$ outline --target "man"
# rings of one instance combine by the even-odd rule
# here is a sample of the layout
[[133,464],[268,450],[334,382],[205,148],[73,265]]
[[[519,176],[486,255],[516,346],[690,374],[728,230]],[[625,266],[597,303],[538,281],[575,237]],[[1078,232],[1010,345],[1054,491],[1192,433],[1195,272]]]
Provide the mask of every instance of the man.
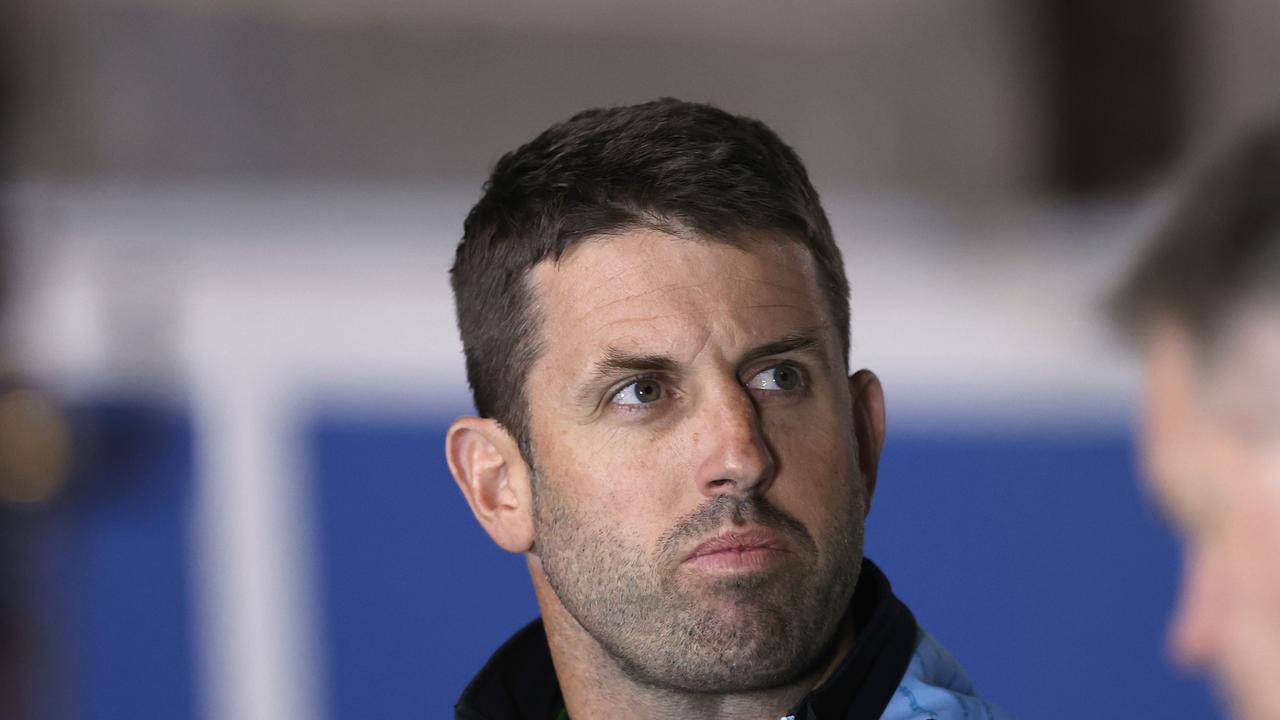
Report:
[[1252,136],[1199,179],[1117,297],[1116,309],[1124,325],[1138,336],[1144,351],[1146,381],[1141,434],[1150,487],[1184,540],[1184,576],[1179,605],[1170,633],[1171,650],[1185,663],[1210,667],[1239,718],[1280,718],[1280,491],[1280,126]]
[[582,112],[501,159],[467,220],[452,276],[470,383],[480,416],[457,419],[446,436],[449,466],[481,525],[501,548],[525,555],[542,616],[500,648],[457,703],[458,718],[821,718],[991,718],[998,712],[976,697],[961,669],[917,625],[878,569],[862,557],[863,522],[871,502],[885,426],[881,385],[868,370],[848,376],[849,324],[848,284],[828,222],[798,157],[763,124],[703,105],[665,100],[633,106]]

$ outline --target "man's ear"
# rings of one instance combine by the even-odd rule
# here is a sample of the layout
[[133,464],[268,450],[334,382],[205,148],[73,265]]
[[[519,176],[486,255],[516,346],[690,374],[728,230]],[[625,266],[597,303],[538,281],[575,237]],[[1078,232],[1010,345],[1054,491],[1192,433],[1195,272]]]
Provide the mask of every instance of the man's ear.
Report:
[[468,502],[476,518],[497,545],[512,553],[524,553],[532,547],[534,537],[530,470],[520,453],[517,442],[501,424],[492,419],[473,417],[458,418],[450,427],[446,439],[446,456],[451,473]]
[[857,456],[860,471],[866,486],[866,507],[869,512],[877,480],[878,466],[884,442],[886,422],[883,389],[877,376],[869,370],[862,369],[849,378],[852,401],[853,427],[858,449]]

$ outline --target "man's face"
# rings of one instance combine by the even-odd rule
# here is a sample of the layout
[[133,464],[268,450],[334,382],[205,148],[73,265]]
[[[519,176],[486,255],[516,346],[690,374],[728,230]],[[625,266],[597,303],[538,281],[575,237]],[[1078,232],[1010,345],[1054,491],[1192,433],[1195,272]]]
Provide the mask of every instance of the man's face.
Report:
[[1208,364],[1201,362],[1185,330],[1171,322],[1156,327],[1146,351],[1147,387],[1143,433],[1150,485],[1184,541],[1183,587],[1170,634],[1171,649],[1183,663],[1211,668],[1236,713],[1243,718],[1280,718],[1280,620],[1280,439],[1276,432],[1280,408],[1268,404],[1280,399],[1280,322],[1255,320],[1232,330],[1223,345],[1224,350]]
[[535,558],[567,612],[637,681],[684,690],[730,691],[775,686],[809,671],[841,620],[858,575],[870,485],[858,470],[850,392],[840,341],[809,254],[796,243],[767,237],[740,247],[637,231],[578,244],[556,264],[544,263],[531,274],[542,319],[543,354],[527,375],[535,481]]

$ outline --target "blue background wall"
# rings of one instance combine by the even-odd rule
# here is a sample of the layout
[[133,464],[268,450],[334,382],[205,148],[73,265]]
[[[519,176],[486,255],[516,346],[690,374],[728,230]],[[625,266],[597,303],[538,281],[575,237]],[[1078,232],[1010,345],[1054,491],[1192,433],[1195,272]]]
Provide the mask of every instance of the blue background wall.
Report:
[[[901,431],[890,435],[869,527],[868,554],[881,564],[922,623],[964,662],[981,691],[1023,718],[1219,717],[1205,684],[1170,671],[1163,656],[1163,630],[1176,584],[1177,548],[1136,487],[1131,445],[1125,429],[1052,434],[970,435]],[[445,717],[467,680],[509,633],[537,614],[522,560],[499,551],[477,526],[446,470],[441,448],[447,417],[377,418],[328,412],[315,415],[301,439],[312,486],[325,689],[329,720]],[[137,410],[128,481],[112,478],[125,466],[104,464],[80,485],[101,489],[69,505],[47,532],[46,579],[69,618],[56,636],[64,674],[57,689],[64,712],[75,718],[195,717],[191,596],[187,549],[191,476],[191,437],[182,416],[154,410]]]
[[[1177,555],[1172,539],[1138,492],[1128,432],[1118,429],[1093,433],[1009,436],[890,435],[869,527],[868,554],[882,565],[921,623],[961,658],[981,690],[1023,718],[1139,717],[1210,718],[1218,715],[1204,684],[1169,671],[1163,656],[1163,630],[1176,583]],[[537,614],[522,561],[497,550],[476,524],[446,470],[441,449],[445,419],[381,423],[320,418],[309,435],[323,539],[331,717],[444,717],[469,677],[509,633]]]
[[38,587],[35,610],[40,642],[48,649],[35,659],[51,671],[40,681],[35,718],[101,719],[164,718],[196,718],[196,656],[191,556],[191,508],[194,490],[193,433],[184,411],[127,402],[105,402],[77,410],[72,417],[82,452],[78,468],[61,503],[26,519]]

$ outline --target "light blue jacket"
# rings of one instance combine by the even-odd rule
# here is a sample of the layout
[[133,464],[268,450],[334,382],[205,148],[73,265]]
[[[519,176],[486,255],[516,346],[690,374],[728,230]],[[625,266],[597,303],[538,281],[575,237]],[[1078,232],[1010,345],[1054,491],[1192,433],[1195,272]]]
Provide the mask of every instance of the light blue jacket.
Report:
[[881,716],[882,720],[1012,720],[1012,715],[979,697],[961,666],[934,638],[921,628],[911,661],[892,699]]

